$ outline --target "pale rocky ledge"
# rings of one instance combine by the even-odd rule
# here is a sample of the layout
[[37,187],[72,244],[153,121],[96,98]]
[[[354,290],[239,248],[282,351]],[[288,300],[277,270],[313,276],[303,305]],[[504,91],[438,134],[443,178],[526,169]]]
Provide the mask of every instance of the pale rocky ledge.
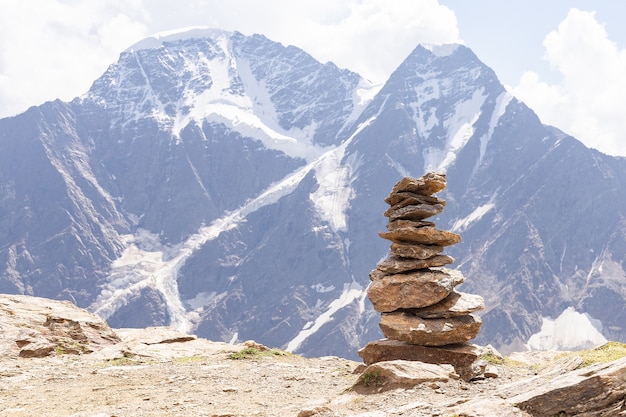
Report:
[[499,358],[496,352],[485,348],[488,363],[484,376],[468,381],[461,379],[452,366],[400,360],[374,363],[370,366],[336,357],[306,358],[250,342],[232,345],[186,335],[169,328],[111,329],[102,319],[70,303],[20,295],[0,295],[0,416],[62,416],[85,417],[140,416],[357,416],[365,417],[426,416],[626,416],[626,356],[614,361],[582,367],[582,356],[553,352],[518,353],[508,358]]

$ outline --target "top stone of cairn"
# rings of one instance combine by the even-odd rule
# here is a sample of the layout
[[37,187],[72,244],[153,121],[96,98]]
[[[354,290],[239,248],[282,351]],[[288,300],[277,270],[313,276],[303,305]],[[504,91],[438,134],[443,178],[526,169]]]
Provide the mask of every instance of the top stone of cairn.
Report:
[[396,204],[395,199],[399,193],[408,192],[421,195],[429,196],[442,190],[446,187],[446,179],[445,174],[430,172],[419,178],[404,177],[397,183],[395,185],[385,200],[390,205]]

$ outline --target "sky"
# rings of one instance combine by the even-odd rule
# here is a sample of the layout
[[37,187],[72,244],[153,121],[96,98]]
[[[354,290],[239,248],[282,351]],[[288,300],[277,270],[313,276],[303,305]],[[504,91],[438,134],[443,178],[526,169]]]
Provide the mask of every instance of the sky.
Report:
[[463,43],[494,71],[508,90],[534,110],[544,123],[555,126],[582,141],[587,146],[611,155],[626,156],[626,68],[626,0],[314,0],[145,0],[0,0],[0,117],[8,117],[25,111],[28,107],[59,98],[67,102],[85,93],[91,85],[126,48],[152,34],[193,26],[205,26],[238,31],[248,35],[260,33],[272,40],[302,48],[321,62],[331,61],[341,67],[357,72],[374,83],[383,83],[419,43]]

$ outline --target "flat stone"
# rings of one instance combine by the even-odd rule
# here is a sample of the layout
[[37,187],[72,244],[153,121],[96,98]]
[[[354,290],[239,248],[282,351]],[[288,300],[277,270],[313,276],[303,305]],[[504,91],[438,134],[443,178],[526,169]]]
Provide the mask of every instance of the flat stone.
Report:
[[447,255],[436,255],[430,258],[425,259],[403,258],[405,257],[392,256],[378,263],[376,268],[386,274],[393,274],[404,273],[408,271],[413,271],[426,268],[443,266],[453,263],[454,259]]
[[496,367],[491,365],[487,365],[484,372],[484,377],[487,378],[498,378],[500,373]]
[[497,398],[478,398],[449,409],[449,415],[453,416],[474,417],[534,417],[504,400]]
[[131,331],[127,329],[118,329],[116,332],[124,342],[131,343],[136,343],[140,342],[147,345],[165,344],[172,343],[180,343],[196,340],[198,336],[186,334],[174,328],[161,326],[157,327],[149,327],[143,328],[141,332],[135,330]]
[[397,208],[408,205],[421,204],[440,204],[444,206],[446,205],[446,201],[433,196],[427,195],[422,195],[411,192],[397,192],[399,193],[391,194],[385,201],[391,206]]
[[414,345],[396,340],[386,339],[381,339],[369,343],[363,348],[357,352],[367,366],[372,363],[395,360],[417,361],[426,363],[447,364],[452,365],[457,374],[463,379],[468,381],[480,375],[481,371],[481,367],[476,365],[483,361],[480,360],[481,351],[480,347],[468,343],[440,346],[424,346]]
[[48,356],[54,353],[57,348],[57,344],[46,341],[35,341],[37,342],[29,343],[20,349],[19,356],[26,358],[43,357]]
[[435,364],[412,361],[398,360],[380,362],[372,364],[365,368],[355,386],[376,388],[378,390],[398,389],[399,388],[409,389],[419,384],[429,382],[447,382],[451,379],[458,379],[454,369],[451,365],[443,364]]
[[526,385],[517,384],[519,394],[507,399],[509,403],[516,404],[518,408],[534,416],[582,415],[595,416],[626,416],[626,411],[624,407],[624,398],[626,398],[626,356],[613,362],[596,364],[542,381],[532,380],[525,381]]
[[337,415],[333,410],[325,406],[315,406],[311,407],[305,408],[298,413],[297,417],[336,417]]
[[434,227],[436,223],[422,220],[413,220],[399,219],[392,221],[388,222],[386,226],[387,230],[392,231],[400,228],[411,227],[420,227],[429,226]]
[[482,297],[477,295],[453,291],[445,298],[438,303],[430,306],[418,309],[411,309],[409,312],[419,317],[427,319],[436,318],[446,318],[467,315],[484,309],[484,301]]
[[480,329],[481,323],[481,318],[473,314],[464,316],[441,319],[423,319],[412,314],[404,312],[393,312],[391,313],[382,313],[379,325],[385,337],[413,344],[425,346],[441,346],[450,344],[463,343],[475,338]]
[[455,244],[461,241],[460,235],[447,231],[437,229],[433,227],[425,226],[427,227],[412,227],[400,228],[387,232],[379,232],[379,237],[395,242],[425,244],[437,245],[442,246],[447,246]]
[[371,271],[370,271],[369,275],[370,281],[374,281],[382,279],[385,277],[389,275],[389,274],[377,268],[376,268]]
[[440,253],[444,250],[443,246],[437,245],[419,244],[400,242],[392,242],[390,249],[390,255],[408,258],[421,259],[428,259]]
[[429,270],[417,271],[411,274],[400,274],[390,275],[371,281],[367,289],[368,296],[375,310],[379,312],[390,312],[400,309],[423,308],[438,303],[449,295],[455,287],[465,281],[463,276],[459,271],[447,270]]
[[390,221],[399,220],[421,220],[440,214],[443,210],[445,206],[438,204],[434,205],[424,204],[419,204],[417,205],[409,205],[398,208],[392,207],[388,209],[384,212],[384,216],[389,218]]
[[446,187],[446,179],[445,174],[430,172],[417,179],[408,177],[403,178],[395,184],[389,195],[385,200],[386,202],[392,195],[403,192],[409,192],[421,195],[425,195],[429,196],[442,190]]
[[423,346],[411,344],[401,341],[389,339],[381,339],[379,340],[370,342],[364,347],[357,352],[366,365],[378,362],[396,360],[418,361],[427,363],[444,364],[449,364],[457,368],[466,368],[470,366],[479,359],[481,352],[479,347],[468,343],[455,344],[433,347],[435,346]]

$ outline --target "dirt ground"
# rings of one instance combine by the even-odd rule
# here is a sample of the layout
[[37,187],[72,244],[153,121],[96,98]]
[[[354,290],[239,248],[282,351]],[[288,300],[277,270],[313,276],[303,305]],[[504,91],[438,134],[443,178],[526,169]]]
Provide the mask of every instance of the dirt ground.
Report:
[[211,342],[200,339],[186,342],[135,345],[113,352],[104,351],[85,355],[55,355],[43,358],[0,358],[0,417],[62,416],[85,417],[164,416],[350,416],[373,417],[396,416],[449,416],[451,407],[479,396],[488,395],[498,387],[533,375],[533,368],[529,366],[498,366],[499,377],[470,382],[454,379],[447,382],[425,383],[409,389],[385,390],[375,385],[353,389],[360,376],[353,372],[361,363],[333,357],[309,359],[274,350],[246,355],[239,354],[246,346]]

